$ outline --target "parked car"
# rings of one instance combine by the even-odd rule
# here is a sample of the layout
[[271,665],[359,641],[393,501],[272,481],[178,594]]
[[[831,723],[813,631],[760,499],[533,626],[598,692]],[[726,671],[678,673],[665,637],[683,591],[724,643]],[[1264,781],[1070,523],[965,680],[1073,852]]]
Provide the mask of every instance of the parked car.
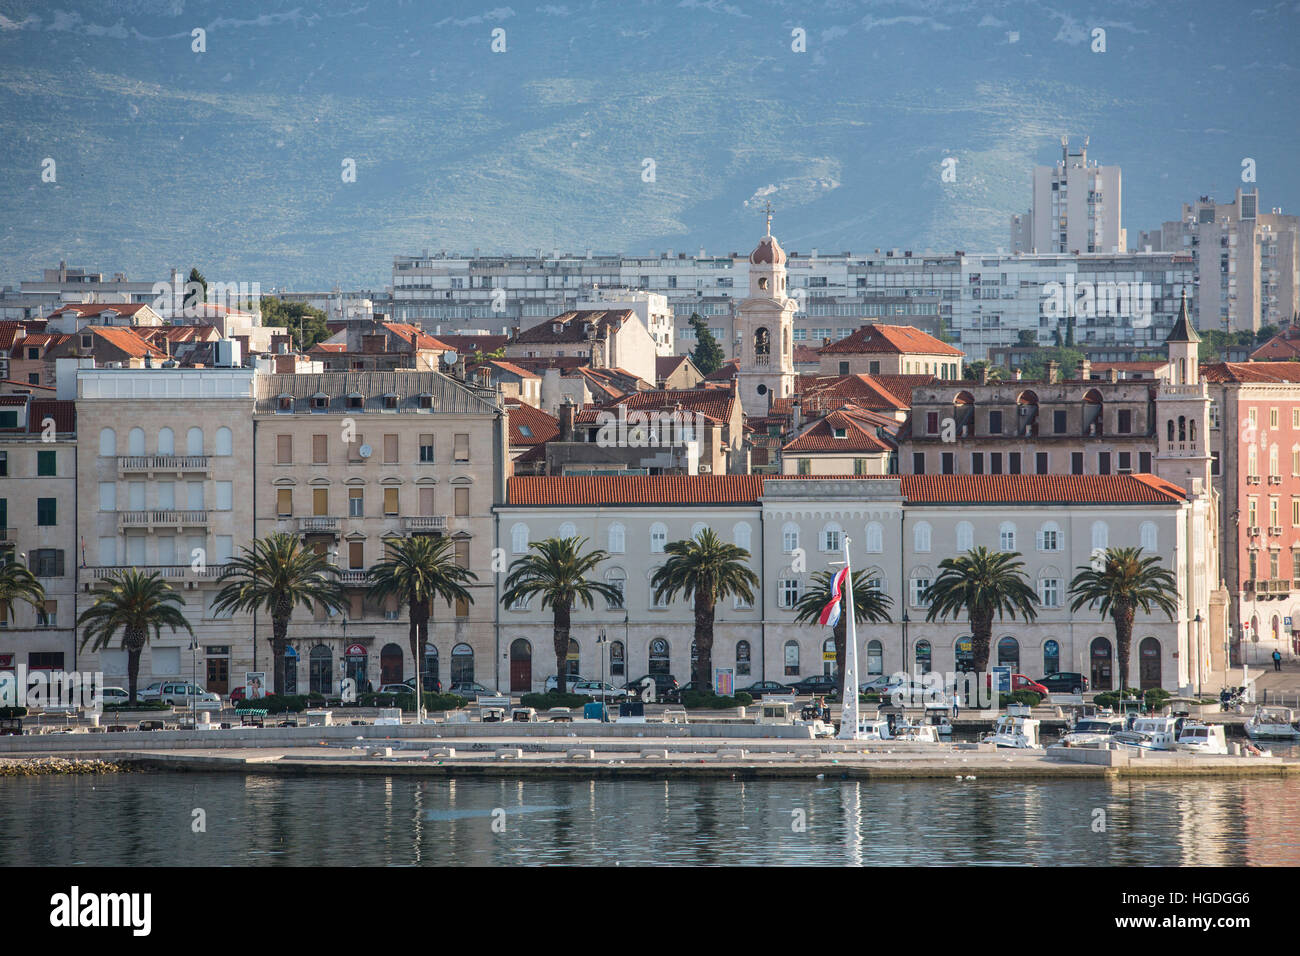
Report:
[[451,685],[450,693],[465,698],[470,701],[476,701],[479,696],[496,696],[497,692],[487,688],[479,683],[471,682],[456,684]]
[[624,684],[623,688],[638,696],[646,689],[653,685],[654,689],[652,696],[655,701],[663,701],[668,692],[679,687],[676,680],[671,674],[648,674]]
[[571,688],[572,693],[584,695],[596,699],[615,700],[621,700],[629,696],[629,692],[606,682],[584,680],[573,684]]
[[381,686],[378,693],[382,694],[403,695],[409,695],[414,696],[414,686],[403,683],[398,684],[386,684]]
[[[588,679],[581,676],[570,676],[566,678],[566,692],[573,693],[572,689],[578,682],[587,682]],[[551,675],[547,677],[544,686],[544,691],[547,692],[557,689],[558,685],[558,679],[557,675]]]
[[772,681],[758,681],[746,687],[738,689],[737,693],[747,693],[755,700],[759,700],[765,695],[790,695],[795,693],[791,686]]
[[138,690],[137,696],[138,700],[143,701],[158,700],[160,696],[164,681],[157,681],[150,684],[142,690]]
[[837,681],[833,676],[818,674],[805,678],[790,685],[797,695],[825,695],[834,693],[837,688]]
[[169,706],[188,706],[192,703],[199,707],[207,707],[213,705],[220,706],[221,700],[217,694],[209,692],[189,683],[180,682],[176,683],[163,683],[157,698]]
[[129,694],[127,690],[117,687],[104,687],[102,690],[102,703],[106,705],[111,704],[125,704],[129,702]]
[[[442,684],[440,679],[434,678],[433,682],[424,682],[423,689],[425,693],[442,693]],[[415,678],[410,678],[402,682],[406,685],[413,691],[415,686]]]
[[882,675],[859,685],[859,691],[863,694],[884,694],[890,687],[895,686],[898,682],[896,678],[891,676]]
[[1013,692],[1026,691],[1031,691],[1039,694],[1045,698],[1050,693],[1047,687],[1041,683],[1035,681],[1022,674],[1012,674],[1011,686]]
[[232,689],[229,694],[229,698],[232,703],[237,703],[243,701],[246,696],[246,691],[244,686],[239,686]]
[[662,694],[661,698],[664,703],[678,704],[682,702],[683,695],[689,692],[698,691],[702,691],[706,692],[712,689],[707,687],[701,687],[696,681],[692,680],[682,685],[669,688]]
[[1037,683],[1050,692],[1081,694],[1089,691],[1089,680],[1087,676],[1078,672],[1055,672],[1038,679]]

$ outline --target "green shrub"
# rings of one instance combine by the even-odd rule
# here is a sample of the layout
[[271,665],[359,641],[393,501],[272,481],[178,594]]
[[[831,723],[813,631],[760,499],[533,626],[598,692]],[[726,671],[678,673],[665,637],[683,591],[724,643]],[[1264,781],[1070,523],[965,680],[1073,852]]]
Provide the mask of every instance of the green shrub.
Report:
[[28,708],[21,706],[6,706],[0,708],[0,719],[9,719],[25,717],[28,713]]
[[[250,709],[265,710],[268,714],[291,713],[298,713],[315,704],[315,700],[309,700],[309,695],[279,695],[271,694],[257,699],[247,699],[236,702],[236,710],[246,710]],[[316,700],[324,700],[318,696]]]
[[730,697],[720,696],[712,692],[700,691],[687,691],[682,694],[682,705],[688,709],[726,709],[753,704],[753,699],[751,695],[745,692],[739,692]]
[[554,689],[546,693],[533,693],[521,695],[521,705],[541,711],[556,707],[580,708],[594,699],[588,696],[569,693],[561,694]]
[[1004,693],[1000,693],[999,698],[999,705],[1004,708],[1009,704],[1019,704],[1034,707],[1038,706],[1042,699],[1041,695],[1033,691],[1025,690],[1020,690],[1010,694]]
[[[1120,692],[1112,690],[1100,693],[1095,696],[1094,701],[1100,707],[1116,708],[1120,699]],[[1123,691],[1123,698],[1127,700],[1135,700],[1144,697],[1143,693],[1137,688],[1127,687]],[[1167,699],[1170,695],[1162,690],[1154,690],[1148,694],[1154,693],[1163,694],[1164,698],[1158,698],[1145,697],[1144,706],[1150,706],[1152,699]]]
[[103,712],[142,711],[168,711],[173,710],[171,706],[160,701],[154,700],[152,701],[139,701],[135,704],[126,703],[103,704]]

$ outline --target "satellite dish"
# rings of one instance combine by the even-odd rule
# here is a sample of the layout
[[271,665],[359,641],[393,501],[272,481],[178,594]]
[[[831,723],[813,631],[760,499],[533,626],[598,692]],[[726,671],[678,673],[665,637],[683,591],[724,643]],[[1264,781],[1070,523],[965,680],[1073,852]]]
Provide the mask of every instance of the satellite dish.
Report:
[[367,459],[374,453],[372,447],[368,444],[362,444],[359,449],[360,458]]
[[458,355],[454,350],[443,352],[442,359],[444,363],[450,366],[455,365],[458,360]]

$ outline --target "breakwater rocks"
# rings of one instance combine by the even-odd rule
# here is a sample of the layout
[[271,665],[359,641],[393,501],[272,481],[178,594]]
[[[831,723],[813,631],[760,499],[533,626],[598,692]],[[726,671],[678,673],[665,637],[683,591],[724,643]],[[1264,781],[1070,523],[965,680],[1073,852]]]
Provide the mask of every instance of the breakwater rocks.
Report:
[[129,772],[129,766],[111,761],[96,759],[73,759],[51,756],[37,758],[0,760],[0,777],[91,774]]

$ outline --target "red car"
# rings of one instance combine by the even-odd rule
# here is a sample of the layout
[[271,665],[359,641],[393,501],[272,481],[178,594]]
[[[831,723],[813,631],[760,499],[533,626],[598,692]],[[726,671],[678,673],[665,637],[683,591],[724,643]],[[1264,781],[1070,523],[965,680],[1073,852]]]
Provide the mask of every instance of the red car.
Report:
[[242,685],[231,690],[229,697],[232,703],[235,702],[245,700],[245,689]]
[[1020,691],[1031,691],[1039,694],[1046,698],[1050,693],[1046,687],[1022,674],[1012,674],[1012,681],[1011,686],[1013,692]]

